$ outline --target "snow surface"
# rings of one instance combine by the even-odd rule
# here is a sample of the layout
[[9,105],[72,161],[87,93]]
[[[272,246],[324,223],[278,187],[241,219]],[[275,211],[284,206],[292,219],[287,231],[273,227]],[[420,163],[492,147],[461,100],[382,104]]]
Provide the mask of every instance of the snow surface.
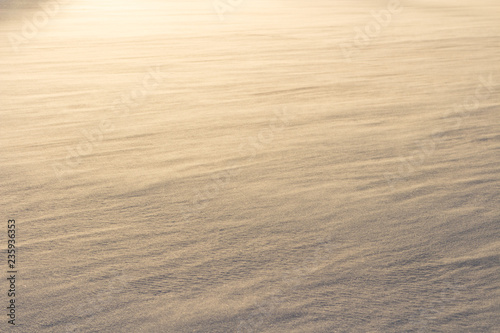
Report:
[[[371,12],[388,9],[389,1],[277,0],[246,0],[219,18],[210,0],[181,1],[77,0],[63,3],[53,16],[15,50],[10,41],[39,11],[36,6],[7,6],[0,20],[1,197],[2,219],[17,220],[17,332],[500,332],[500,190],[500,85],[500,5],[499,1],[401,0],[401,9],[367,39],[356,39],[356,28],[377,27]],[[7,305],[7,283],[1,283],[2,309]],[[10,329],[3,309],[0,332]],[[7,229],[0,233],[4,259]]]

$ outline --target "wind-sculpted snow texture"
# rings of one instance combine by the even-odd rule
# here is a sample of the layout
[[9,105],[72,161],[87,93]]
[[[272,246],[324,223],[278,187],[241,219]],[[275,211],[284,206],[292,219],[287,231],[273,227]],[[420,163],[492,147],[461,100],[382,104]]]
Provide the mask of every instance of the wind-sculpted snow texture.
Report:
[[[1,194],[2,220],[15,219],[18,266],[16,305],[16,332],[211,332],[264,332],[268,333],[335,332],[499,332],[500,113],[500,3],[496,1],[416,1],[252,0],[240,1],[168,1],[56,0],[17,6],[5,2],[0,17],[0,66]],[[10,329],[3,309],[0,331]],[[6,229],[2,229],[0,240],[5,259]],[[6,287],[2,287],[1,308],[7,307]]]

